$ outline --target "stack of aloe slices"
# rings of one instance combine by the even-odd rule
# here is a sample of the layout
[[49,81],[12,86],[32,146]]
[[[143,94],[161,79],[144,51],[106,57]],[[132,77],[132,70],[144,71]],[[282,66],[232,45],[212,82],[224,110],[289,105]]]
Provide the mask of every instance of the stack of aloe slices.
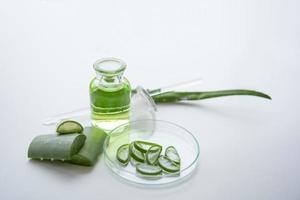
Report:
[[124,144],[119,147],[117,151],[116,157],[120,164],[125,167],[130,163],[137,168],[136,169],[137,175],[142,177],[149,178],[155,177],[159,178],[163,173],[170,174],[179,174],[180,170],[181,162],[180,156],[174,146],[170,146],[165,149],[164,156],[162,153],[163,147],[160,145],[155,143],[144,141],[135,141],[128,144]]
[[106,137],[106,133],[100,129],[93,127],[84,127],[79,123],[75,121],[70,120],[66,120],[58,124],[56,130],[56,134],[40,135],[34,138],[31,143],[28,150],[28,157],[32,159],[45,160],[49,160],[53,161],[55,160],[66,161],[70,163],[87,166],[91,166],[95,164],[99,155],[101,152],[101,148]]

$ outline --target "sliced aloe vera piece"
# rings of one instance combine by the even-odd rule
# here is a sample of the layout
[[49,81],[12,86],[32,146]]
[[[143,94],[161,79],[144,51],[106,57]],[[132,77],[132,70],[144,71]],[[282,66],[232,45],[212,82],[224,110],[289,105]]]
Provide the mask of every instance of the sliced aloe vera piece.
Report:
[[154,176],[156,177],[161,175],[162,173],[162,169],[158,166],[151,165],[144,163],[140,163],[136,165],[136,170],[138,174],[145,176]]
[[45,135],[41,135],[34,138],[31,143],[28,150],[28,157],[34,159],[39,159],[44,160],[42,159],[57,160],[70,160],[72,156],[78,152],[83,145],[85,141],[86,137],[85,135],[76,133],[72,133],[74,134],[60,135],[60,136],[53,134]]
[[179,155],[177,151],[174,146],[170,146],[166,148],[165,152],[165,156],[166,156],[172,161],[179,165],[180,165],[181,160]]
[[160,146],[152,146],[147,152],[145,156],[146,158],[147,163],[151,165],[157,164],[156,163],[157,161],[160,156],[162,149],[162,147]]
[[94,127],[85,127],[82,134],[86,136],[86,140],[83,146],[78,153],[77,153],[71,157],[71,163],[80,165],[91,166],[95,164],[99,156],[103,149],[103,145],[106,137],[106,133],[102,130],[98,128]]
[[125,144],[123,145],[122,145],[118,148],[116,158],[117,156],[117,159],[121,164],[126,165],[128,164],[129,160],[129,144]]
[[137,166],[135,165],[143,163],[145,162],[141,162],[137,161],[131,157],[130,156],[129,161],[132,166]]
[[178,165],[171,160],[166,156],[160,156],[158,160],[158,165],[166,172],[171,173],[175,173],[180,171],[180,165]]
[[56,131],[58,134],[62,134],[77,133],[81,133],[83,130],[83,128],[81,124],[75,121],[71,120],[65,120],[58,124],[57,129],[56,127]]
[[142,153],[146,153],[152,146],[160,146],[159,144],[143,141],[135,141],[134,143],[134,147],[138,150],[142,152]]
[[135,142],[132,142],[129,147],[129,151],[131,158],[132,158],[137,161],[140,162],[144,162],[145,160],[145,158],[144,153],[143,153],[135,148],[134,143]]

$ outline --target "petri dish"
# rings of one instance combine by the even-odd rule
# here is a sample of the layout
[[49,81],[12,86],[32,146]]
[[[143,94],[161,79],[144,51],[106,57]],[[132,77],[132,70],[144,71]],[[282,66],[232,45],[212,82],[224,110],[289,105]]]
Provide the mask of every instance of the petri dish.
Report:
[[[105,162],[109,169],[118,177],[128,182],[136,185],[151,186],[174,185],[172,184],[180,183],[187,179],[193,172],[196,169],[199,158],[200,150],[199,143],[193,134],[186,129],[174,123],[161,120],[137,120],[139,121],[134,121],[121,125],[110,132],[110,137],[106,138],[104,145]],[[143,140],[160,144],[163,146],[162,155],[168,146],[174,146],[177,150],[181,158],[181,172],[175,175],[164,173],[158,178],[152,179],[141,177],[136,174],[135,166],[130,163],[125,167],[120,164],[116,158],[117,148],[123,144],[129,143],[136,140]]]

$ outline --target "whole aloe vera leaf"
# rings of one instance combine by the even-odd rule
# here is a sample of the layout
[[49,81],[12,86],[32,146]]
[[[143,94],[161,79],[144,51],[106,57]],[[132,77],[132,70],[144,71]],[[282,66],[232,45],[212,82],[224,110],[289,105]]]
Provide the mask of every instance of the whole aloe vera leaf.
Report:
[[72,156],[78,152],[81,148],[85,142],[86,136],[82,134],[74,133],[75,134],[59,135],[54,134],[42,135],[36,136],[32,141],[29,147],[28,152],[28,157],[34,159],[39,159],[44,160],[42,159],[51,160],[70,160]]
[[160,103],[164,103],[177,102],[187,100],[199,100],[211,98],[222,97],[227,96],[244,95],[255,96],[264,98],[272,100],[270,96],[264,93],[257,91],[251,90],[235,89],[233,90],[223,90],[215,91],[195,92],[178,92],[174,91],[172,92],[168,92],[152,96],[155,102]]
[[95,164],[99,156],[103,149],[103,147],[104,141],[106,137],[106,133],[102,130],[95,127],[85,127],[82,134],[86,136],[86,140],[83,146],[78,153],[77,153],[71,157],[71,163],[81,165],[87,166],[91,166]]

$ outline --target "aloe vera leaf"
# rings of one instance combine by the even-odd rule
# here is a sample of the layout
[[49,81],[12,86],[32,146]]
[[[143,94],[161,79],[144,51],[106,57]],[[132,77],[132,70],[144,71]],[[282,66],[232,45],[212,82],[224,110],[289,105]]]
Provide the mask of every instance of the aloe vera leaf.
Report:
[[159,157],[158,161],[158,165],[166,172],[170,173],[174,173],[180,171],[180,165],[178,165],[171,160],[166,156],[163,156],[163,155]]
[[99,156],[103,149],[103,144],[106,137],[106,133],[102,130],[98,128],[94,127],[85,127],[83,130],[83,135],[87,136],[86,137],[86,140],[83,146],[78,153],[77,153],[71,157],[71,163],[81,165],[87,166],[91,166],[95,164]]
[[155,102],[159,103],[163,103],[176,102],[186,100],[199,100],[211,98],[222,97],[226,96],[243,95],[255,96],[264,98],[268,99],[272,98],[268,95],[264,93],[252,90],[242,90],[238,89],[236,90],[221,90],[217,91],[197,92],[168,92],[152,96]]
[[81,124],[80,123],[73,120],[65,120],[58,124],[57,129],[56,127],[56,131],[59,135],[62,134],[79,133],[81,133],[83,130],[83,128]]
[[42,159],[57,160],[70,160],[72,156],[78,152],[85,142],[86,136],[82,134],[75,133],[73,134],[61,135],[59,136],[55,134],[41,135],[35,137],[32,141],[29,147],[28,152],[28,157],[34,159],[39,159],[44,160]]
[[139,162],[143,162],[145,161],[145,157],[144,153],[143,153],[134,147],[134,142],[132,142],[129,146],[129,153],[131,158]]
[[152,146],[147,152],[145,156],[146,158],[147,163],[151,165],[154,165],[157,161],[160,156],[160,155],[162,151],[162,147],[160,146]]
[[154,143],[145,141],[141,141],[137,140],[136,142],[135,140],[133,144],[135,148],[143,153],[145,153],[153,146],[157,146],[162,147],[158,144]]
[[158,176],[162,174],[162,169],[158,166],[151,165],[144,163],[138,163],[136,166],[136,172],[141,175],[144,176]]
[[170,146],[166,148],[165,152],[165,156],[166,156],[172,161],[178,165],[180,165],[181,160],[179,155],[177,151],[174,146]]
[[129,144],[124,144],[120,146],[117,151],[117,156],[116,154],[117,159],[122,165],[126,166],[128,163],[130,158],[129,153]]

